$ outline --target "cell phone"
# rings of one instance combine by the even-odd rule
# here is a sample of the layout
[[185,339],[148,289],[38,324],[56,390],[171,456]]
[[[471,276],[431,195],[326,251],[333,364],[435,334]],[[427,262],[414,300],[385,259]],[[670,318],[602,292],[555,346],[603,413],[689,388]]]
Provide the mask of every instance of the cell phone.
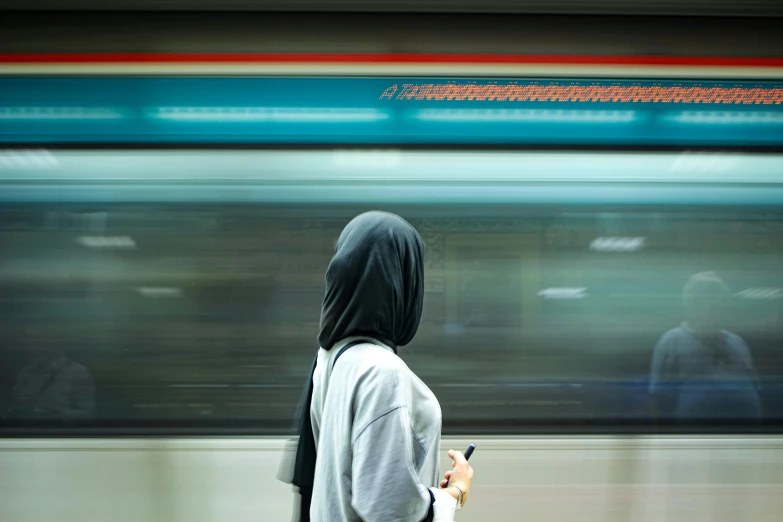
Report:
[[470,443],[468,447],[464,453],[465,460],[469,460],[470,457],[476,448],[476,446],[474,443]]
[[[463,454],[466,460],[469,460],[470,457],[474,451],[476,447],[475,443],[470,443],[468,447]],[[449,478],[449,482],[450,484],[450,480]],[[448,487],[448,482],[447,485]]]

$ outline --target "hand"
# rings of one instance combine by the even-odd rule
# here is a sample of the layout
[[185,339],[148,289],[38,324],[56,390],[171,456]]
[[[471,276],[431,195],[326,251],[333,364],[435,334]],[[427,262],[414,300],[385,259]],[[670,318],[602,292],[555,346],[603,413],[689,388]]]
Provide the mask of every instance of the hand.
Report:
[[448,456],[453,459],[452,466],[453,470],[447,471],[444,475],[444,480],[441,481],[440,487],[443,488],[457,500],[459,500],[459,494],[454,489],[446,486],[451,485],[457,486],[463,493],[463,507],[466,502],[470,489],[470,487],[474,472],[473,468],[469,465],[462,452],[453,450],[448,450]]

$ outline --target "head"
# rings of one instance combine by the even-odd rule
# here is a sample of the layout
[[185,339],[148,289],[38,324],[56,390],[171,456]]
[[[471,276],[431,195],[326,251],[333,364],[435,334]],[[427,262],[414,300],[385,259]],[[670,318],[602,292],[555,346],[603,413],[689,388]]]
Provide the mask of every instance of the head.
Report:
[[731,300],[731,293],[726,284],[713,272],[704,272],[692,276],[685,286],[683,292],[683,301],[688,323],[697,334],[704,336],[712,336],[718,333],[723,326],[726,316],[726,312]]
[[334,256],[326,271],[326,291],[321,314],[321,329],[318,340],[321,347],[328,350],[337,342],[350,336],[365,336],[372,337],[395,348],[408,344],[415,335],[421,318],[424,288],[423,273],[423,242],[414,228],[404,220],[396,215],[380,212],[369,212],[354,218],[345,228],[338,239]]

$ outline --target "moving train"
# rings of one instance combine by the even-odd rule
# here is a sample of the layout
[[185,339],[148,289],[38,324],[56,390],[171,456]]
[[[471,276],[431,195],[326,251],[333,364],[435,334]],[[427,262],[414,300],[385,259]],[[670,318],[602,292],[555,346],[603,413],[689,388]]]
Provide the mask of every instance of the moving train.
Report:
[[[0,84],[0,250],[1,327],[0,370],[0,518],[11,521],[68,520],[158,521],[287,520],[294,498],[275,476],[314,349],[325,268],[340,230],[356,213],[377,208],[401,214],[419,230],[426,244],[425,312],[418,336],[400,355],[433,390],[444,408],[444,449],[476,443],[474,491],[460,521],[508,519],[515,512],[527,520],[776,520],[783,507],[783,351],[783,105],[783,70],[775,60],[632,59],[502,56],[295,56],[19,56],[6,57]],[[689,317],[686,282],[708,272],[727,293],[704,304],[721,328],[747,345],[761,414],[688,414],[660,408],[651,393],[657,346]],[[732,378],[724,360],[715,363],[725,377],[700,384],[702,396],[714,397]]]

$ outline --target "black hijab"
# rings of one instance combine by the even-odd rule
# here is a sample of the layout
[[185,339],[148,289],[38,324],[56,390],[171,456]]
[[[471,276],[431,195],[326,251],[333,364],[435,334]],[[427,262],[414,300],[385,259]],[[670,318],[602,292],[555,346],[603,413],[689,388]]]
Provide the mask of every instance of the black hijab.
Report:
[[365,336],[374,338],[394,348],[408,344],[416,333],[422,313],[423,289],[423,242],[413,227],[396,215],[379,212],[370,212],[358,216],[347,225],[338,239],[335,254],[326,271],[326,291],[321,314],[321,329],[318,339],[320,347],[328,350],[341,340],[353,336]]
[[[321,328],[318,340],[321,348],[329,350],[342,340],[354,336],[374,338],[392,347],[395,351],[412,340],[418,328],[422,312],[424,287],[423,274],[423,242],[413,227],[397,215],[380,212],[370,212],[357,216],[345,227],[338,240],[335,253],[326,271],[326,291],[321,314]],[[316,450],[310,416],[313,385],[314,361],[307,388],[300,404],[297,423],[299,436],[293,472],[292,483],[298,487],[301,497],[299,517],[301,521],[308,521],[315,472]]]

